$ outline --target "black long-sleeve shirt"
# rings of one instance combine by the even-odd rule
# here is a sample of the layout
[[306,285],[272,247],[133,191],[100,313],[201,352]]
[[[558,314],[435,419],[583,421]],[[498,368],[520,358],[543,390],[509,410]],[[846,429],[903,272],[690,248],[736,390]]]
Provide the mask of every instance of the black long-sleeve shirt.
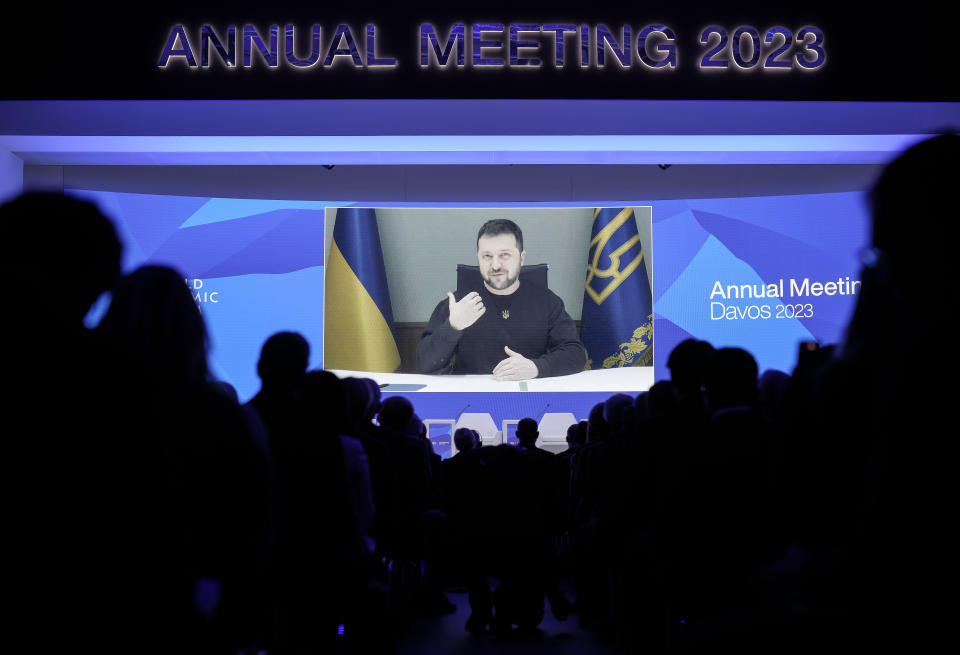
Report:
[[[582,371],[586,362],[585,349],[578,337],[575,325],[558,296],[544,287],[529,282],[523,284],[511,295],[493,295],[484,287],[478,288],[486,311],[474,324],[461,331],[455,330],[449,323],[449,301],[445,298],[435,308],[418,345],[417,362],[422,373],[490,374],[499,362],[508,357],[505,346],[536,363],[539,377],[566,375]],[[458,301],[471,291],[459,291],[454,295]]]

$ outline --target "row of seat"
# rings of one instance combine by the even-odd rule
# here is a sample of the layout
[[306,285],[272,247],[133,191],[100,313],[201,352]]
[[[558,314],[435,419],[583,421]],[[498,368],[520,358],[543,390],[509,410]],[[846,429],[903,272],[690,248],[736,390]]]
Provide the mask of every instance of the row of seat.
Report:
[[[455,455],[457,451],[452,436],[459,428],[468,428],[478,432],[483,446],[494,446],[502,444],[516,444],[515,430],[520,419],[504,419],[499,428],[489,413],[475,412],[477,413],[463,413],[456,419],[427,419],[423,421],[427,430],[427,435],[433,445],[435,453],[446,459]],[[574,414],[568,412],[544,413],[538,424],[539,436],[537,442],[537,446],[553,452],[561,452],[567,448],[566,436],[568,427],[578,422]]]

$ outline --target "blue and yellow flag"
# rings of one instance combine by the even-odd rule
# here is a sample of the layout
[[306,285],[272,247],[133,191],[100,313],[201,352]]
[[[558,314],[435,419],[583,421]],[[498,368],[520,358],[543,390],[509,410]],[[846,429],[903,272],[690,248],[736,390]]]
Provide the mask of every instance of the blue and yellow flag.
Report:
[[591,241],[589,247],[585,288],[581,325],[581,339],[588,353],[587,368],[597,369],[631,366],[651,366],[653,362],[653,307],[651,287],[643,260],[643,250],[634,214],[632,208],[604,208],[595,210]]
[[324,328],[324,368],[380,372],[394,372],[401,366],[375,211],[371,209],[338,208],[333,237],[326,264]]

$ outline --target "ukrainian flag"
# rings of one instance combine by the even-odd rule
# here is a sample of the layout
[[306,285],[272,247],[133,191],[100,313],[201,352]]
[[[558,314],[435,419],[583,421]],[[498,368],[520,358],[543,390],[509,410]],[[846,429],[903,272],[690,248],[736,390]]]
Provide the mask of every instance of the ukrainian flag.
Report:
[[375,211],[371,209],[337,208],[334,232],[326,264],[324,327],[324,368],[379,372],[394,372],[401,366]]
[[599,369],[632,366],[651,366],[653,362],[653,307],[651,287],[643,260],[643,250],[634,214],[632,208],[604,208],[595,210],[588,258],[581,326],[581,340],[588,353],[587,368]]

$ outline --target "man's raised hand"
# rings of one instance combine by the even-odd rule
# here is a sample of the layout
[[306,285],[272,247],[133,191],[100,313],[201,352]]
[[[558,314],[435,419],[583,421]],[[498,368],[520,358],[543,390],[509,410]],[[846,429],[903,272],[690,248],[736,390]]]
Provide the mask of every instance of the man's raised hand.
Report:
[[523,380],[535,378],[539,373],[537,366],[533,361],[527,358],[505,346],[504,349],[508,356],[507,358],[499,362],[492,372],[494,380]]
[[450,325],[456,330],[460,331],[470,326],[478,320],[485,312],[485,308],[483,304],[481,296],[476,292],[471,292],[459,301],[456,301],[452,292],[448,292],[449,318]]

